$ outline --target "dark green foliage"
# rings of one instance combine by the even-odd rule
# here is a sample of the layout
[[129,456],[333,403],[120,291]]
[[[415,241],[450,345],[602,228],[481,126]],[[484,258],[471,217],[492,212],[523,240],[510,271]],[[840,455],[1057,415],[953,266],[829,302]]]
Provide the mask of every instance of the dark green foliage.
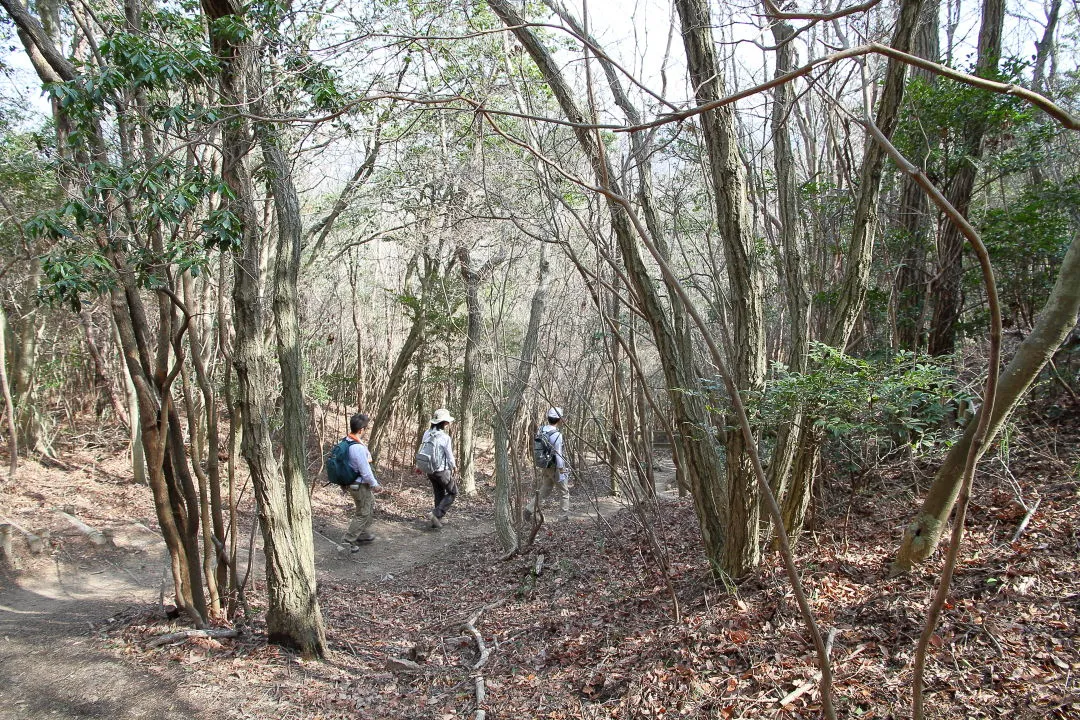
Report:
[[[911,80],[905,93],[905,110],[893,140],[899,150],[940,186],[944,186],[961,165],[972,162],[972,148],[964,147],[962,140],[973,127],[981,127],[987,163],[1003,174],[1021,170],[1042,159],[1047,142],[1055,131],[1054,126],[1038,122],[1039,113],[1027,103],[1017,98],[977,88],[970,85],[938,77],[932,85],[919,77]],[[1022,84],[1021,77],[1026,65],[1016,60],[1002,61],[1002,69],[989,78],[1000,82]]]
[[1004,320],[1007,324],[1030,328],[1038,311],[1043,305],[1056,280],[1059,267],[1076,230],[1075,222],[1070,213],[1080,206],[1080,177],[1074,177],[1059,185],[1049,183],[1023,190],[1018,198],[1003,208],[989,210],[982,220],[980,231],[994,265],[999,294],[1002,300]]
[[822,343],[813,343],[810,354],[810,370],[804,373],[792,373],[780,368],[755,404],[765,425],[775,427],[790,420],[795,408],[801,409],[807,422],[823,435],[836,461],[852,470],[863,471],[898,449],[910,448],[913,452],[924,452],[952,440],[953,432],[949,419],[971,402],[972,394],[955,375],[950,358],[930,358],[904,352],[869,358],[854,358]]

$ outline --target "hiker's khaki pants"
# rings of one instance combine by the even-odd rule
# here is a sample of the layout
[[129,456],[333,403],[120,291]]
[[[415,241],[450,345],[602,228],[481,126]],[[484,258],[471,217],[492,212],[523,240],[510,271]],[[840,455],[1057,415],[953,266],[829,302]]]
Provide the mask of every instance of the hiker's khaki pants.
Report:
[[369,539],[371,535],[370,528],[373,522],[374,500],[370,485],[360,484],[346,488],[347,492],[353,499],[355,506],[353,516],[347,531],[343,538],[344,544],[353,543],[362,538]]
[[[559,471],[557,467],[538,469],[539,496],[541,504],[550,496],[555,486],[559,486],[561,497],[561,508],[564,512],[569,510],[569,500],[570,496],[568,482],[564,482],[560,481]],[[531,513],[535,512],[534,504],[535,500],[535,496],[527,505],[527,510]]]

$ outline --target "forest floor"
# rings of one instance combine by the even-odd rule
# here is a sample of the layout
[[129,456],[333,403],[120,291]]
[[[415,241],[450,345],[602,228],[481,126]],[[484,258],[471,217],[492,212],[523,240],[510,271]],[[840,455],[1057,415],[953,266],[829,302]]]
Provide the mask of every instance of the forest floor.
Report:
[[[258,615],[235,639],[194,639],[153,648],[153,639],[185,627],[164,612],[171,591],[148,488],[132,483],[123,458],[102,447],[85,446],[48,467],[27,461],[16,480],[0,483],[0,520],[45,535],[46,552],[21,554],[0,580],[0,718],[472,718],[476,709],[476,675],[485,678],[487,718],[808,718],[820,715],[813,654],[778,557],[769,553],[757,572],[738,583],[717,582],[702,556],[692,504],[667,491],[649,512],[651,534],[623,503],[605,494],[606,479],[597,468],[576,476],[570,513],[559,513],[549,501],[545,523],[527,553],[505,560],[494,538],[490,481],[480,483],[479,495],[455,502],[448,525],[437,532],[423,526],[431,495],[425,478],[410,474],[379,476],[389,490],[376,497],[376,541],[353,554],[338,548],[352,502],[320,482],[313,495],[319,594],[327,625],[328,653],[324,662],[306,661],[265,641]],[[1008,467],[989,457],[980,468],[962,558],[928,668],[928,718],[1080,718],[1080,479],[1080,408],[1057,408],[1054,417],[1030,417],[1010,441]],[[798,562],[815,614],[831,642],[840,717],[894,718],[909,717],[911,658],[940,564],[940,557],[908,576],[888,578],[888,559],[934,467],[898,467],[856,480],[828,471],[809,533],[797,546]],[[1025,512],[1019,500],[1040,505],[1019,539],[1012,539]],[[105,532],[97,545],[61,512]],[[481,668],[476,638],[465,626],[471,618],[490,655]],[[251,598],[261,597],[260,556],[256,552]],[[658,461],[660,482],[671,476],[670,461]]]

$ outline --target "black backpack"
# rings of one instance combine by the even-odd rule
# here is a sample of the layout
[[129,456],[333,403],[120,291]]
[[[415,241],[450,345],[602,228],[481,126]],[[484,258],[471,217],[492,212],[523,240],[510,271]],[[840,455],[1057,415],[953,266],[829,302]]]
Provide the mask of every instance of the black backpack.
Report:
[[352,468],[349,462],[349,447],[359,442],[346,437],[336,444],[326,459],[326,471],[328,483],[344,487],[354,484],[359,476]]
[[554,445],[552,443],[550,433],[546,432],[541,428],[537,432],[533,439],[533,459],[535,467],[547,469],[553,466],[556,462]]

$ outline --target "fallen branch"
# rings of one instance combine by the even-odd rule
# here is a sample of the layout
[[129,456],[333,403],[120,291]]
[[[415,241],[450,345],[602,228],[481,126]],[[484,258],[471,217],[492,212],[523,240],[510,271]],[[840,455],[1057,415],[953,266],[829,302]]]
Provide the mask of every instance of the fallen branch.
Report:
[[490,650],[483,639],[482,635],[476,628],[476,623],[484,612],[500,606],[506,602],[506,597],[477,609],[461,627],[471,634],[477,645],[480,655],[478,661],[473,664],[471,669],[475,673],[474,677],[476,701],[477,708],[473,720],[486,720],[486,710],[482,707],[486,700],[486,690],[484,676],[479,672],[488,661],[490,657]]
[[42,537],[28,530],[7,518],[0,517],[0,524],[7,524],[22,533],[26,540],[32,554],[38,554],[42,552],[44,548],[44,541]]
[[94,545],[101,546],[106,544],[107,540],[103,533],[96,529],[91,527],[77,518],[63,511],[57,511],[57,514],[67,521],[78,530],[85,535]]
[[181,631],[157,637],[147,644],[147,648],[154,648],[169,644],[182,642],[192,638],[231,638],[239,635],[239,631],[235,629],[225,628],[212,628],[210,629],[193,629]]
[[1038,498],[1032,506],[1027,511],[1020,523],[1011,539],[1011,542],[1015,543],[1020,537],[1026,528],[1034,514],[1037,510],[1041,502],[1041,498]]

